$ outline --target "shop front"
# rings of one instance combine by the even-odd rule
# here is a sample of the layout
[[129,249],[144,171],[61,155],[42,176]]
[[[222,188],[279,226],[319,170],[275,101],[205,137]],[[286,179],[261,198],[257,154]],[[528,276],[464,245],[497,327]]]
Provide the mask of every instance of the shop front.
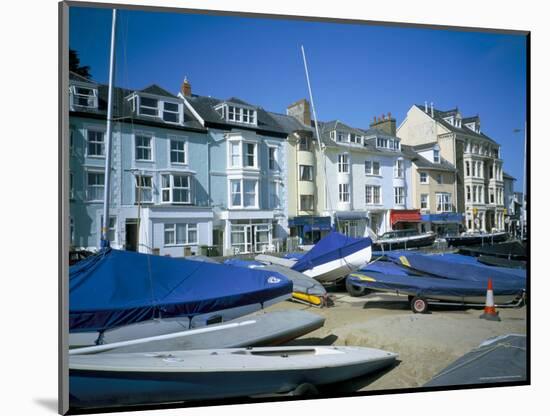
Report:
[[331,230],[331,217],[327,216],[323,217],[315,216],[298,216],[288,220],[290,232],[290,236],[294,237],[298,236],[301,240],[301,244],[315,244]]
[[412,229],[419,230],[419,226],[422,221],[421,217],[420,210],[395,210],[391,209],[390,212],[390,222],[392,230],[405,230]]
[[421,216],[422,224],[424,231],[433,231],[438,237],[442,237],[450,235],[456,235],[463,231],[464,215],[460,213],[440,213],[436,214],[427,214]]
[[336,230],[345,235],[355,238],[364,237],[367,224],[367,215],[366,211],[345,211],[341,212],[335,212],[335,226]]

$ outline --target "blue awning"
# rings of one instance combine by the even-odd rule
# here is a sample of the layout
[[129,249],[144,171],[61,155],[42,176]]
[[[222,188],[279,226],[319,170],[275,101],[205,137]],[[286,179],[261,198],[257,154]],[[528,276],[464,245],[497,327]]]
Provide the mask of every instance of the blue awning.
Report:
[[320,231],[330,231],[332,228],[330,224],[323,223],[323,224],[314,225],[306,224],[303,227],[303,232]]
[[[289,227],[304,226],[313,227],[314,230],[318,229],[327,230],[331,230],[331,217],[327,216],[326,217],[312,216],[299,216],[289,219],[288,223]],[[316,228],[320,226],[322,228]]]
[[340,211],[342,212],[337,212],[335,213],[335,217],[339,220],[357,220],[361,219],[366,220],[367,218],[367,212],[365,211]]
[[447,223],[462,223],[464,217],[462,213],[442,213],[438,214],[427,214],[421,216],[422,222]]

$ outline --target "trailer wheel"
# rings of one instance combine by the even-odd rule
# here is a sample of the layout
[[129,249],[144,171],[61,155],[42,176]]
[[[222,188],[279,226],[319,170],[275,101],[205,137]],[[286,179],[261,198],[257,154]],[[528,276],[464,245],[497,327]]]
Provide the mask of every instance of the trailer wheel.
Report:
[[362,287],[354,285],[347,278],[345,282],[346,289],[350,296],[354,297],[358,297],[366,295],[369,291],[367,288]]
[[414,313],[427,313],[428,309],[428,303],[425,298],[419,297],[415,297],[410,301],[411,308]]

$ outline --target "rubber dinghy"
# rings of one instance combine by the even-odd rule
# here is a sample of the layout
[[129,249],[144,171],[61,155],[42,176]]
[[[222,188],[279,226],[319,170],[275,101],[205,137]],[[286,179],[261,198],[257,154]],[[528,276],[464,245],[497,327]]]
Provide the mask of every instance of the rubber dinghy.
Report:
[[244,267],[263,270],[275,271],[287,277],[293,284],[292,300],[308,304],[319,307],[327,306],[328,299],[326,289],[318,282],[314,279],[304,274],[283,266],[275,264],[269,264],[259,261],[250,261],[238,259],[227,259],[224,264],[240,267]]
[[292,391],[302,384],[320,385],[339,382],[373,372],[392,365],[398,354],[382,350],[359,347],[312,346],[308,347],[274,347],[243,349],[225,349],[140,353],[81,355],[69,356],[69,387],[71,408],[88,408],[226,398],[283,393]]
[[451,364],[426,383],[423,387],[435,387],[479,384],[494,383],[519,383],[527,381],[526,335],[508,334],[489,339]]
[[[189,329],[226,321],[249,314],[267,306],[291,298],[292,282],[278,272],[230,267],[225,265],[171,258],[111,249],[107,249],[80,262],[70,268],[69,319],[70,336],[89,332],[95,335],[99,344],[105,331],[155,319],[178,318],[178,328]],[[153,335],[145,332],[134,336],[138,338]]]

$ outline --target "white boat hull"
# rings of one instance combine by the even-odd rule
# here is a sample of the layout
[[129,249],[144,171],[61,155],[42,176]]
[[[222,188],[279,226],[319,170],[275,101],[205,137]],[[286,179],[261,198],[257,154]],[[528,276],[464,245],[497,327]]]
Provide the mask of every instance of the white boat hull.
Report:
[[272,347],[268,348],[177,351],[162,353],[141,353],[82,355],[71,356],[69,360],[71,408],[111,407],[128,405],[239,397],[290,392],[302,383],[320,385],[339,382],[373,372],[393,364],[398,354],[381,350],[358,347],[317,347]]
[[362,268],[371,260],[372,254],[372,249],[370,245],[343,258],[341,258],[325,263],[321,264],[310,269],[302,272],[304,274],[315,279],[324,284],[333,283],[345,277],[349,274]]

